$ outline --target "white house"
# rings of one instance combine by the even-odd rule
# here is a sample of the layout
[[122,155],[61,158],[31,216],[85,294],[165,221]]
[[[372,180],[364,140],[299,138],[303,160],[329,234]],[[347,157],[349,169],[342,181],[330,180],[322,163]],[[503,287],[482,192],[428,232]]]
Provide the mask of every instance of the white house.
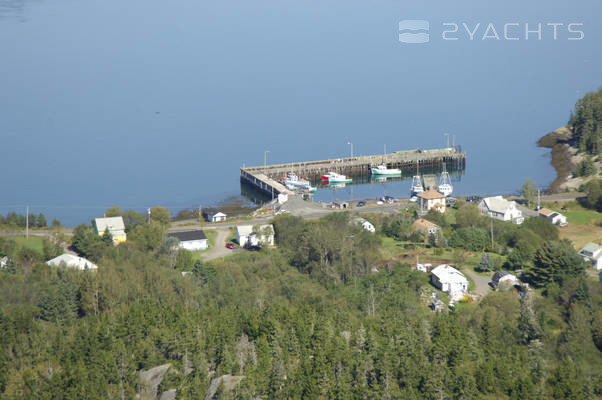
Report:
[[211,211],[206,213],[206,220],[209,222],[219,222],[226,221],[227,215],[224,213],[217,211]]
[[579,255],[581,255],[585,261],[591,263],[592,266],[600,271],[602,268],[602,247],[594,243],[589,242],[579,251]]
[[273,225],[268,224],[257,226],[255,230],[253,225],[242,225],[236,227],[236,239],[241,247],[251,246],[266,245],[264,244],[273,245],[274,243],[274,232]]
[[516,202],[507,200],[500,196],[495,196],[493,197],[489,197],[482,199],[478,206],[481,214],[503,221],[511,221],[516,224],[521,224],[524,220],[522,213],[517,207]]
[[97,233],[101,236],[103,236],[107,229],[111,234],[113,238],[114,243],[117,244],[121,242],[125,242],[127,238],[125,230],[125,225],[122,216],[117,217],[97,218],[96,217],[95,222]]
[[179,247],[184,249],[193,251],[198,250],[204,250],[208,248],[208,240],[203,230],[195,230],[193,231],[175,232],[167,234],[169,237],[173,237],[177,238],[180,242]]
[[97,270],[99,267],[87,259],[71,254],[66,253],[59,256],[48,261],[47,264],[51,266],[61,267],[62,266],[69,268],[81,270]]
[[464,297],[468,291],[468,281],[464,275],[459,271],[451,266],[446,264],[443,264],[438,266],[431,271],[431,280],[432,284],[441,290],[448,293],[451,302],[457,301]]
[[8,256],[5,256],[0,258],[0,268],[3,268],[7,266],[8,262]]
[[566,216],[552,210],[546,208],[542,208],[538,210],[538,212],[539,216],[548,219],[552,224],[564,226],[567,225],[567,220]]
[[420,264],[422,263],[417,263],[416,266],[416,270],[428,273],[432,266],[432,264],[428,263]]
[[446,209],[446,204],[445,195],[441,194],[441,193],[431,189],[430,189],[421,193],[417,194],[419,201],[420,208],[427,211],[433,209],[441,213],[445,213]]
[[360,217],[356,217],[358,218],[354,218],[351,222],[361,226],[363,229],[372,233],[375,233],[375,229],[374,225],[370,222]]
[[493,275],[492,279],[492,283],[495,288],[497,288],[504,285],[511,286],[518,284],[519,282],[516,276],[506,271],[496,271]]

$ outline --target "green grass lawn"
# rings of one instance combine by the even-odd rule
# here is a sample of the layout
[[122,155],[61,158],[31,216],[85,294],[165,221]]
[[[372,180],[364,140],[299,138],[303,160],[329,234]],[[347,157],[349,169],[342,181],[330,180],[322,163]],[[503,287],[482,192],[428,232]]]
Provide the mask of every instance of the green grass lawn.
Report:
[[562,213],[567,217],[567,221],[569,224],[582,225],[589,224],[593,222],[594,220],[602,218],[602,214],[601,214],[593,210],[580,209],[582,210],[569,210],[564,212],[560,211]]
[[215,243],[215,240],[217,235],[217,231],[212,229],[208,229],[204,231],[207,238],[208,239],[209,247],[213,247]]
[[30,248],[42,254],[43,252],[43,237],[30,235],[28,240],[25,236],[16,236],[10,237],[18,244],[25,247]]

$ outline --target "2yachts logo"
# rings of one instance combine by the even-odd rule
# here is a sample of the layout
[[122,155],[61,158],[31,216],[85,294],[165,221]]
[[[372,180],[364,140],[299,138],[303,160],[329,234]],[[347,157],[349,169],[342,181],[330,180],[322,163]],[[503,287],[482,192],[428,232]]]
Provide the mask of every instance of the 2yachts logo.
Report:
[[[469,40],[474,41],[519,41],[565,40],[576,41],[583,40],[585,36],[583,29],[584,23],[569,23],[553,22],[525,23],[511,22],[502,24],[486,23],[470,23],[443,22],[441,26],[441,39],[447,41]],[[399,22],[399,41],[403,43],[426,43],[430,41],[430,22],[425,20],[404,20]]]

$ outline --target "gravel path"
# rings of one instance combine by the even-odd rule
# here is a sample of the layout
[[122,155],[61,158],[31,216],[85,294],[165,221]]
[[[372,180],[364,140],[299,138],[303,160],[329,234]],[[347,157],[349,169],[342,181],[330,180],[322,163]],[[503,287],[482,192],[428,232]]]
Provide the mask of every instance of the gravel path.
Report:
[[490,291],[490,287],[488,284],[490,281],[490,277],[481,275],[476,273],[469,268],[465,268],[462,272],[468,275],[475,283],[475,287],[473,291],[476,295],[477,294],[482,297],[486,296]]
[[226,242],[230,233],[229,228],[221,229],[216,229],[217,235],[213,247],[206,252],[201,255],[203,260],[207,261],[226,256],[231,254],[237,250],[235,249],[229,249],[225,247]]

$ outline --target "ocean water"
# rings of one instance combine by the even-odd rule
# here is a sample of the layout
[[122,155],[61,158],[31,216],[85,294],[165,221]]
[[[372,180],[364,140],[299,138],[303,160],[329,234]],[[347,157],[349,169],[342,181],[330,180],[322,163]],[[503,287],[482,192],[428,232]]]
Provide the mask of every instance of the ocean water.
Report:
[[[543,187],[555,178],[546,150],[535,148],[536,139],[565,123],[577,98],[601,85],[602,4],[597,0],[571,2],[567,0],[486,2],[480,0],[415,2],[338,0],[299,2],[279,0],[212,2],[200,0],[129,0],[0,0],[0,212],[25,211],[25,206],[71,225],[91,220],[112,205],[141,210],[160,203],[175,212],[182,208],[204,206],[240,193],[239,167],[263,164],[266,150],[268,164],[346,156],[353,142],[355,155],[381,153],[385,144],[388,150],[444,147],[447,137],[468,152],[466,170],[454,184],[458,194],[516,192],[526,177]],[[352,196],[376,197],[383,193],[406,194],[407,183],[354,185]],[[324,199],[340,194],[321,192]]]

